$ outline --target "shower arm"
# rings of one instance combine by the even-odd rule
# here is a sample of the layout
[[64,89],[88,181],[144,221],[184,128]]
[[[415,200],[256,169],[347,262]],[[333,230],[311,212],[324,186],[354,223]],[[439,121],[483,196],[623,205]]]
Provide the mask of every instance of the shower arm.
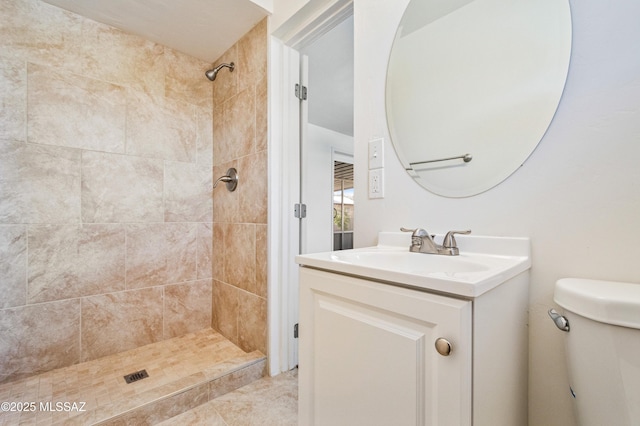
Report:
[[228,191],[233,192],[237,188],[239,177],[235,168],[229,168],[226,173],[226,175],[222,176],[216,180],[213,185],[213,189],[215,189],[219,182],[225,182]]
[[236,63],[233,62],[229,63],[225,63],[221,64],[216,67],[205,72],[205,76],[211,81],[215,80],[218,73],[222,68],[229,68],[230,72],[233,72],[235,68],[235,64]]

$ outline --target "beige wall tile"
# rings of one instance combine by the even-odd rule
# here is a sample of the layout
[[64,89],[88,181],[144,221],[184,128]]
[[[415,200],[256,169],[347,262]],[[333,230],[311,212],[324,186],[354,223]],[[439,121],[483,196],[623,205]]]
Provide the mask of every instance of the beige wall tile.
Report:
[[225,235],[227,231],[227,225],[223,223],[213,223],[213,232],[212,249],[214,254],[212,260],[212,268],[213,278],[217,279],[217,280],[226,282],[227,280],[224,271],[224,265],[226,254]]
[[228,141],[228,151],[227,153],[230,157],[226,160],[235,159],[253,153],[255,149],[255,89],[251,87],[240,92],[226,103],[224,125],[230,126],[225,130]]
[[27,85],[26,62],[18,60],[11,60],[0,57],[0,104],[2,107],[0,110],[0,140],[13,140],[26,141],[26,113]]
[[196,279],[196,234],[197,225],[190,223],[153,223],[151,224],[130,224],[126,226],[127,234],[126,250],[127,254],[126,277],[126,285],[128,289],[139,288],[184,282]]
[[[212,97],[214,86],[202,74],[210,65],[160,45],[60,9],[39,0],[0,1],[0,100],[5,108],[0,113],[0,285],[0,318],[9,318],[14,307],[37,301],[17,316],[31,325],[14,327],[15,342],[24,342],[49,330],[49,323],[66,324],[76,318],[75,341],[77,356],[73,358],[52,339],[43,338],[37,347],[29,342],[23,350],[9,351],[1,341],[2,364],[16,366],[17,375],[22,374],[23,355],[36,364],[38,353],[61,352],[50,356],[61,362],[77,362],[80,357],[79,301],[85,302],[85,312],[94,312],[82,340],[84,359],[163,338],[162,322],[171,317],[170,334],[212,320],[195,320],[202,312],[190,317],[191,303],[183,304],[178,300],[194,296],[170,288],[174,309],[164,312],[163,287],[147,287],[172,284],[209,282],[213,271],[212,208],[213,124]],[[76,312],[62,308],[57,298],[75,298]],[[147,313],[138,318],[128,313],[142,307]],[[141,291],[119,292],[128,285]],[[46,317],[46,321],[30,321],[28,317]],[[46,354],[42,368],[58,364],[48,362]],[[208,296],[202,297],[211,305],[210,286]]]
[[211,65],[203,61],[181,53],[173,49],[165,48],[164,57],[165,77],[165,95],[169,98],[193,104],[210,111],[213,106],[213,84],[204,75],[205,71],[209,69]]
[[126,244],[127,259],[126,266],[126,288],[131,289],[163,285],[167,283],[167,242],[165,234],[165,225],[162,223],[154,223],[150,224],[132,224],[126,225],[126,233],[127,237]]
[[82,299],[81,361],[86,361],[131,349],[147,344],[162,340],[163,330],[162,318],[163,292],[162,287],[153,287],[144,289],[92,296]]
[[125,234],[123,225],[95,224],[81,225],[34,225],[29,227],[28,232],[29,255],[28,282],[28,303],[34,303],[78,297],[116,291],[125,290],[125,258],[124,254]]
[[27,238],[26,227],[22,225],[1,225],[0,231],[0,309],[24,305],[26,301],[27,254]]
[[[70,14],[64,12],[60,9],[39,1],[28,1],[18,0],[0,2],[0,14],[3,24],[0,28],[0,41],[2,39],[3,55],[10,56],[19,59],[36,56],[41,60],[49,56],[55,57],[65,52],[64,34],[77,23]],[[58,31],[64,27],[66,31]]]
[[227,67],[219,72],[213,85],[213,98],[214,108],[222,104],[230,98],[237,94],[238,62],[237,44],[235,44],[225,52],[212,66],[217,66],[222,63],[229,63],[233,62],[237,66],[232,73]]
[[228,283],[240,288],[251,292],[255,292],[256,267],[256,238],[255,224],[229,224],[225,236],[225,251],[224,274]]
[[213,247],[213,224],[209,223],[201,223],[196,225],[197,239],[197,266],[196,264],[197,272],[197,279],[212,278],[213,276],[213,260],[214,256]]
[[165,250],[167,258],[167,283],[177,283],[196,279],[197,228],[197,224],[191,223],[182,223],[174,224],[166,223],[165,226],[166,245]]
[[67,37],[72,40],[65,39],[65,51],[63,57],[67,56],[66,65],[61,65],[73,72],[85,75],[95,79],[106,81],[157,97],[162,97],[165,93],[165,76],[164,61],[165,47],[137,36],[97,22],[70,14],[72,19],[80,19],[79,31],[70,31]]
[[195,162],[198,125],[195,106],[166,98],[162,99],[150,96],[141,92],[129,91],[127,107],[126,150],[127,154],[174,161]]
[[10,2],[3,2],[0,6],[0,14],[3,18],[3,25],[0,29],[0,38],[6,55],[57,68],[157,95],[164,95],[164,69],[162,59],[164,47],[138,37],[63,10],[38,0],[17,0]]
[[164,175],[164,220],[168,222],[213,222],[213,200],[211,195],[212,187],[212,171],[209,165],[200,165],[189,163],[165,162]]
[[65,301],[0,310],[0,334],[2,341],[0,348],[0,382],[9,379],[15,379],[27,376],[76,363],[80,360],[79,338],[80,322],[80,299]]
[[210,327],[212,319],[212,280],[199,280],[177,285],[169,285],[165,287],[164,314],[164,339],[180,336]]
[[[223,55],[216,63],[235,61],[237,66],[235,73],[225,76],[214,84],[214,180],[232,166],[237,168],[240,180],[237,190],[233,193],[217,190],[213,191],[214,209],[213,271],[215,282],[214,287],[213,326],[228,338],[237,343],[245,350],[258,348],[266,353],[267,235],[268,178],[267,169],[267,20],[256,26]],[[226,306],[228,302],[239,304]],[[230,293],[235,297],[230,300]]]
[[267,305],[266,300],[251,293],[240,291],[238,303],[238,314],[241,319],[238,323],[238,342],[239,347],[248,352],[255,350],[259,350],[263,353],[267,353]]
[[268,81],[266,76],[260,80],[256,86],[256,151],[258,152],[268,150]]
[[240,290],[235,287],[219,281],[214,280],[213,287],[213,304],[212,327],[217,330],[233,343],[238,344],[238,294]]
[[234,132],[232,132],[234,124],[232,120],[232,116],[229,111],[231,107],[231,100],[222,104],[216,105],[214,108],[214,153],[213,158],[214,162],[214,166],[227,163],[235,159],[234,148],[231,138]]
[[258,224],[256,227],[256,289],[255,294],[266,299],[268,290],[267,288],[268,256],[268,228],[266,224]]
[[80,148],[118,153],[124,153],[125,145],[125,129],[126,93],[122,87],[72,74],[58,72],[50,68],[34,64],[28,64],[28,112],[27,117],[29,142],[34,143]]
[[267,75],[267,19],[264,19],[238,41],[237,45],[238,53],[238,58],[237,62],[238,66],[238,91],[242,91],[248,88],[252,88]]
[[161,160],[149,159],[88,151],[84,151],[82,155],[82,220],[87,223],[104,222],[150,222],[163,220],[163,164]]
[[255,146],[255,93],[253,88],[249,88],[232,97],[222,105],[216,105],[214,115],[214,164],[218,165],[231,161],[240,157],[254,152]]
[[76,150],[27,144],[20,142],[0,142],[0,167],[2,171],[0,182],[0,223],[74,223],[79,221],[80,211],[80,152]]
[[243,157],[238,162],[238,167],[243,173],[244,184],[241,191],[239,191],[239,214],[241,222],[250,223],[267,223],[268,195],[268,185],[267,170],[268,160],[267,151],[261,151],[261,152]]
[[212,160],[214,165],[218,165],[225,162],[220,159],[226,158],[225,152],[228,148],[226,143],[227,139],[226,133],[226,129],[229,125],[224,124],[225,115],[224,114],[224,104],[215,104],[213,112],[213,138],[212,147],[213,151]]
[[212,108],[207,111],[197,110],[197,122],[198,126],[197,131],[197,164],[211,168],[213,165],[213,116]]

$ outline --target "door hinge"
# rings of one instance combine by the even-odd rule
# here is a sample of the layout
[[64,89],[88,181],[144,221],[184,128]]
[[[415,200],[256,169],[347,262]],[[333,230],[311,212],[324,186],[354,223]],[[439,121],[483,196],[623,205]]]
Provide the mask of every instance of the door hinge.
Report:
[[298,99],[303,100],[307,100],[307,87],[299,84],[295,84],[295,95]]
[[295,324],[294,327],[294,338],[298,338],[299,334],[299,324]]
[[301,219],[306,217],[306,211],[307,207],[306,205],[301,203],[298,203],[294,205],[294,217]]

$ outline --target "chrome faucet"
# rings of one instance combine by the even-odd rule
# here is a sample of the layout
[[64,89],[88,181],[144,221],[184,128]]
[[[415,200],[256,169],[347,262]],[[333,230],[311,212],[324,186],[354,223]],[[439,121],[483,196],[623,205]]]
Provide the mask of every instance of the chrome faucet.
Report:
[[442,246],[434,241],[434,236],[430,235],[427,231],[421,228],[413,229],[409,229],[402,227],[400,231],[407,232],[412,232],[412,239],[410,249],[411,252],[420,253],[446,255],[459,255],[459,250],[454,235],[457,234],[470,234],[472,230],[458,231],[450,231],[445,235]]

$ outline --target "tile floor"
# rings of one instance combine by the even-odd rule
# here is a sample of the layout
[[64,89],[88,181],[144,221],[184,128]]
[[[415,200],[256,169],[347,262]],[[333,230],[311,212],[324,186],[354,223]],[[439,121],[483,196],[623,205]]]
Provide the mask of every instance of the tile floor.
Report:
[[163,422],[158,426],[182,426],[186,425],[203,426],[298,426],[297,406],[298,384],[297,370],[293,370],[274,377],[265,377],[261,379]]
[[[265,372],[266,361],[264,355],[257,351],[247,354],[211,328],[198,332],[144,346],[130,351],[59,369],[16,381],[0,384],[0,402],[16,405],[27,403],[34,404],[35,409],[21,412],[11,411],[0,412],[0,426],[29,424],[40,425],[73,424],[83,425],[108,420],[118,422],[142,421],[146,424],[159,423],[155,419],[169,417],[251,382],[263,376]],[[130,384],[126,383],[123,376],[146,368],[149,377]],[[81,410],[50,410],[57,403],[76,403]],[[147,412],[138,413],[139,407],[148,407]],[[158,406],[157,401],[166,401]]]

